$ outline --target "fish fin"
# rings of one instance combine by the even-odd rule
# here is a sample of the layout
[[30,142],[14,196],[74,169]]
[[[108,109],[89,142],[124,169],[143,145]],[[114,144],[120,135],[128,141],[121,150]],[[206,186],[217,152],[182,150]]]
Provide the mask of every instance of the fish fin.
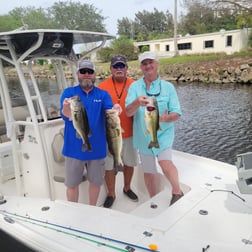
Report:
[[88,143],[87,146],[87,150],[90,152],[92,152],[92,147],[90,143]]
[[76,131],[76,138],[80,139],[81,138],[80,134]]
[[149,145],[148,146],[149,149],[155,147],[155,148],[159,148],[160,147],[158,142],[156,141],[151,141]]
[[90,129],[89,128],[88,137],[91,137],[92,135],[92,133]]
[[85,152],[88,148],[87,144],[85,143],[83,143],[82,146],[82,151]]

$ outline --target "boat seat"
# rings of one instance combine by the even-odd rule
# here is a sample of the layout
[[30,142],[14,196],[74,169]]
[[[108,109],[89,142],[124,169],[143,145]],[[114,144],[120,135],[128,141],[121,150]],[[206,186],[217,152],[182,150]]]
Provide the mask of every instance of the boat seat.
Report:
[[2,134],[4,135],[0,135],[0,143],[2,143],[10,141],[10,140],[7,136],[6,134]]
[[[63,165],[63,164],[65,161],[65,159],[61,152],[63,147],[64,141],[64,128],[61,128],[58,133],[54,136],[52,143],[52,149],[53,157],[55,162]],[[64,171],[63,168],[60,172],[54,175],[54,180],[57,182],[64,183],[65,180],[64,175]],[[87,180],[86,174],[85,171],[83,175],[82,182],[83,182]]]
[[59,132],[54,136],[52,143],[52,150],[54,161],[58,163],[62,163],[66,160],[65,159],[61,152],[63,147],[64,141],[64,128],[61,128]]

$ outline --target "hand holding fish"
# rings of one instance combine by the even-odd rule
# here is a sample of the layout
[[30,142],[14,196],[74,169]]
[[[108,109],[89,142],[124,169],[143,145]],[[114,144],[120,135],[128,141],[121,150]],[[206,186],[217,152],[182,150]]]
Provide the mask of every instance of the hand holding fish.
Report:
[[112,109],[117,111],[118,115],[120,115],[122,111],[122,106],[121,108],[120,104],[114,104],[114,107],[113,105]]
[[133,102],[126,107],[125,111],[127,116],[129,117],[133,116],[136,111],[137,111],[140,106],[146,106],[149,102],[148,97],[143,95],[144,96],[140,96],[136,98]]
[[65,98],[63,102],[63,106],[62,113],[63,115],[69,118],[71,118],[71,110],[70,105],[69,98]]
[[147,96],[140,96],[137,98],[139,105],[140,106],[146,106],[149,102],[149,100]]

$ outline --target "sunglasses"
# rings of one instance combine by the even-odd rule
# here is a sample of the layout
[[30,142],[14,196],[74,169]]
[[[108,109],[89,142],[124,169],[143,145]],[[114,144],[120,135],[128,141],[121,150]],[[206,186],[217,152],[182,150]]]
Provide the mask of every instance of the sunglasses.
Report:
[[121,63],[120,63],[113,65],[113,68],[116,69],[121,69],[125,68],[125,64]]
[[90,69],[81,69],[78,71],[82,74],[84,74],[88,73],[90,75],[94,74],[94,70]]

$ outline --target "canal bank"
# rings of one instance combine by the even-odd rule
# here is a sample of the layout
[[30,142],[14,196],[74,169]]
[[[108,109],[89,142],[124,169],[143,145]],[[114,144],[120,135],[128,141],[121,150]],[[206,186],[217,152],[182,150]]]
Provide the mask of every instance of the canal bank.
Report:
[[[189,82],[212,83],[222,84],[231,83],[252,84],[252,56],[234,57],[228,59],[220,57],[219,59],[211,60],[204,60],[184,63],[166,64],[160,63],[159,71],[162,78],[174,82]],[[55,75],[53,70],[49,64],[41,65],[37,64],[34,68],[35,78],[44,78],[55,79]],[[109,63],[105,64],[96,63],[97,75],[97,79],[104,79],[110,76]],[[138,66],[138,64],[129,62],[128,76],[137,79],[142,77],[142,73]],[[5,67],[5,75],[11,78],[17,76],[14,68],[10,67]],[[66,67],[65,69],[67,78],[73,79],[73,77],[70,70]]]

